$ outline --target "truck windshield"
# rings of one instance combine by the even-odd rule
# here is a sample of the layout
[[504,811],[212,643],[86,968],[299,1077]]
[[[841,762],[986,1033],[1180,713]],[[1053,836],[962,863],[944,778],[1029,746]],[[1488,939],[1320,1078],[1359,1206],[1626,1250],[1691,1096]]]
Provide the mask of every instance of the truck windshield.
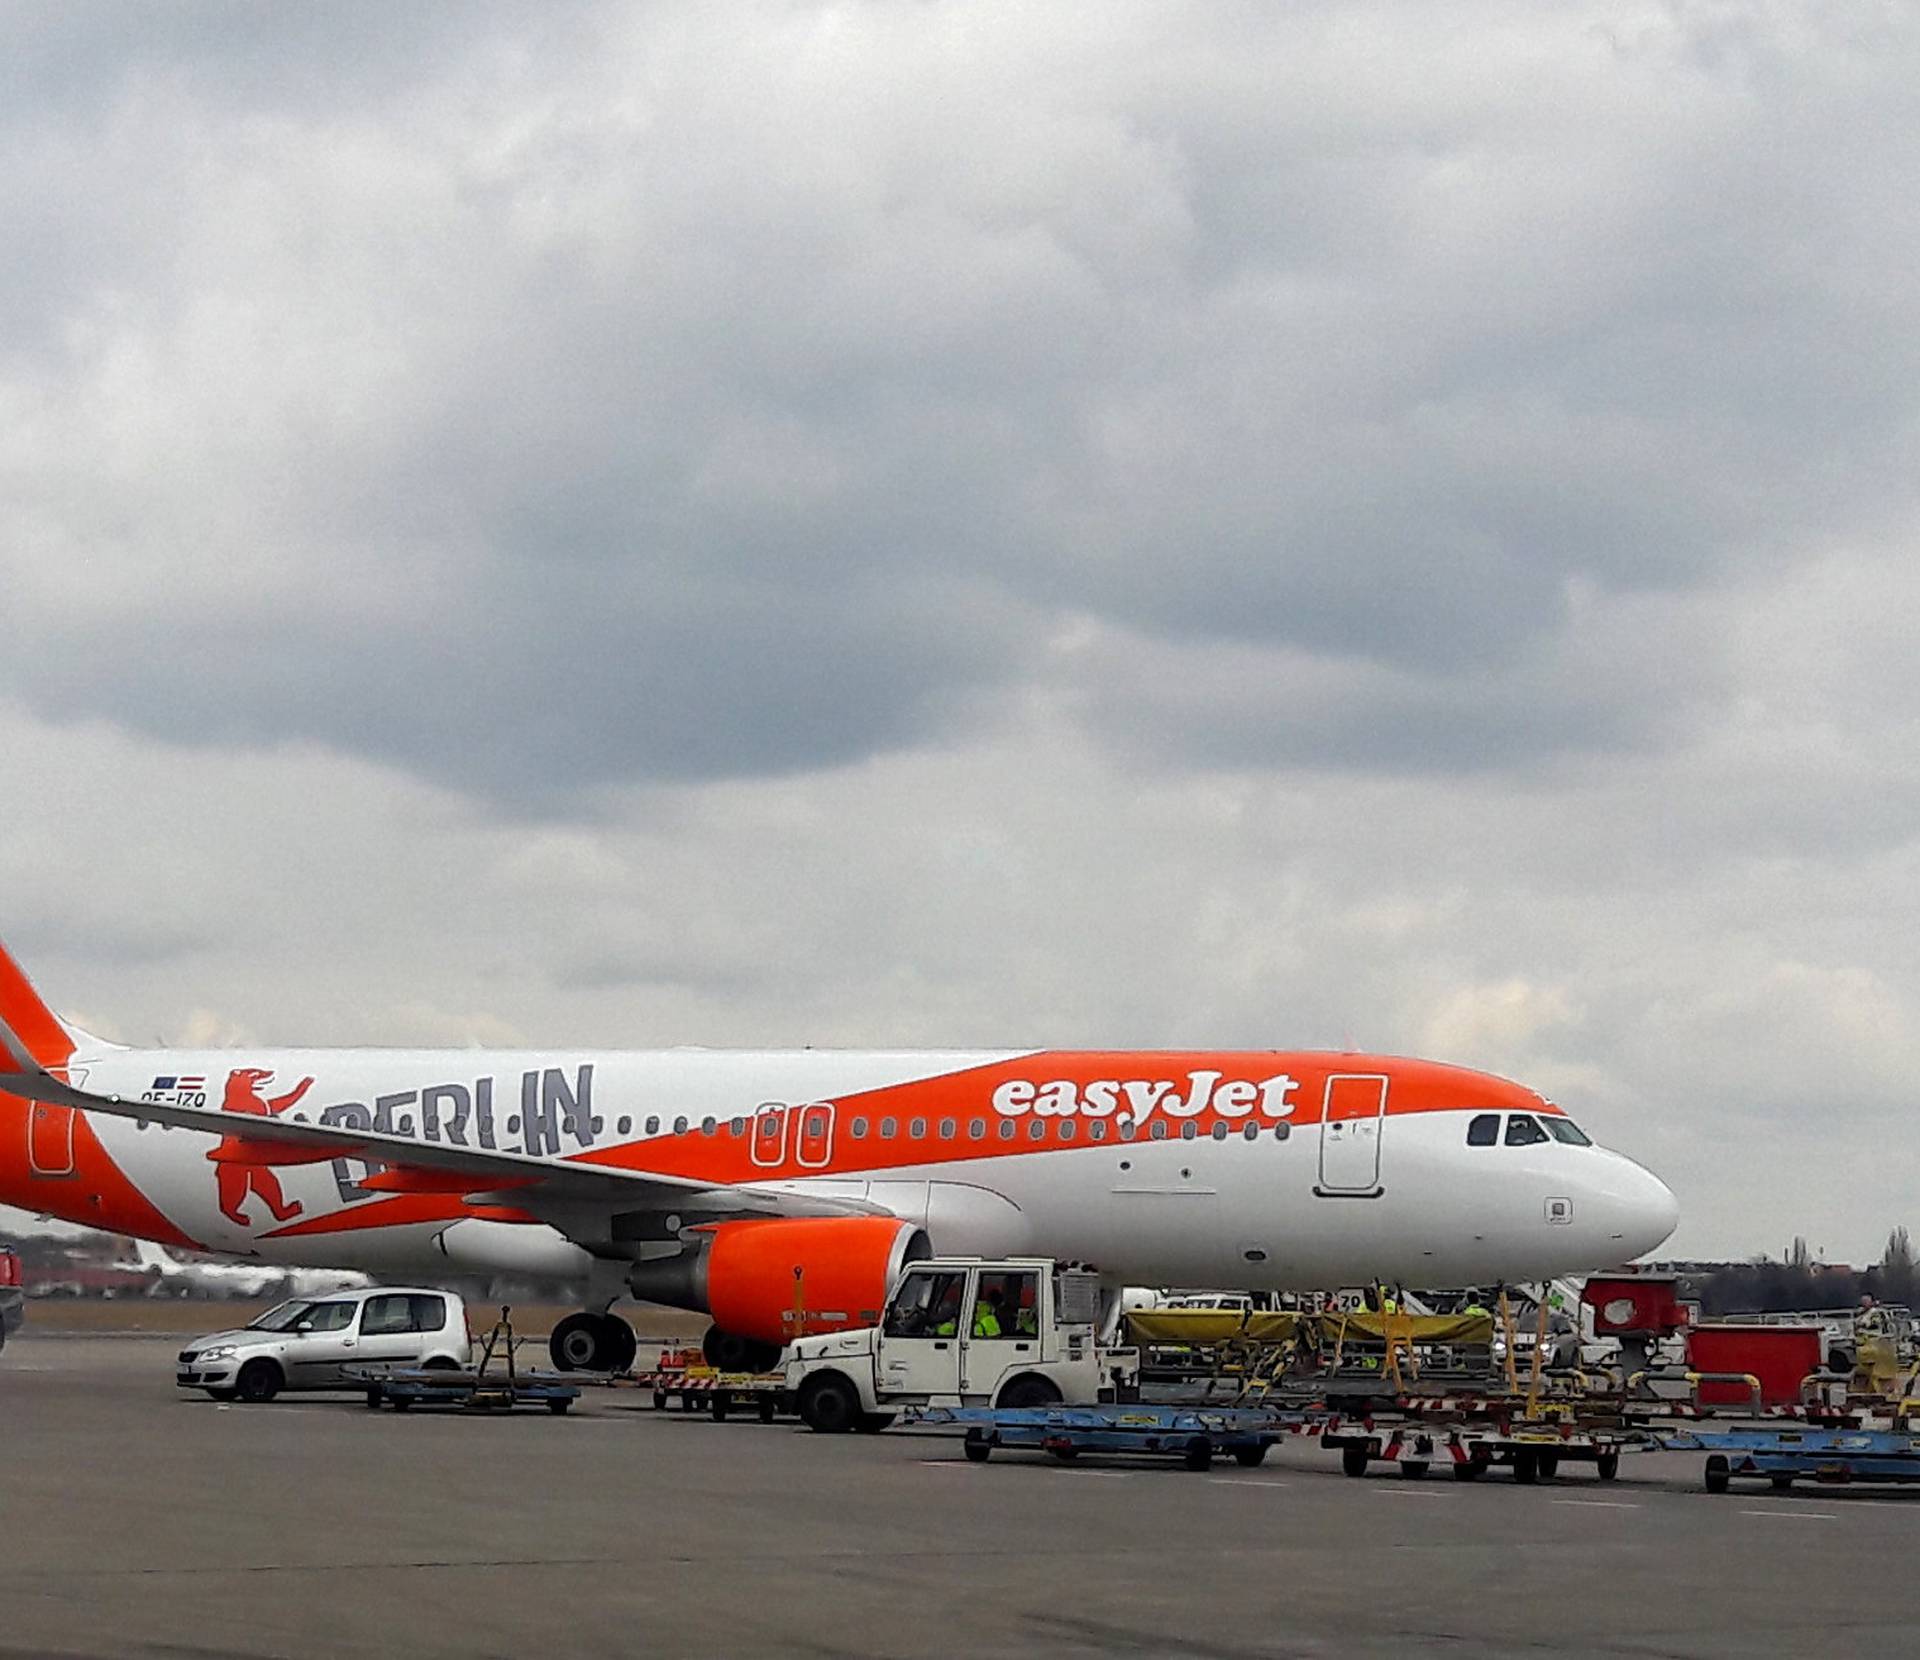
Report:
[[903,1280],[887,1310],[883,1328],[884,1335],[892,1337],[950,1337],[956,1335],[958,1317],[966,1280],[965,1271],[922,1271],[910,1273]]

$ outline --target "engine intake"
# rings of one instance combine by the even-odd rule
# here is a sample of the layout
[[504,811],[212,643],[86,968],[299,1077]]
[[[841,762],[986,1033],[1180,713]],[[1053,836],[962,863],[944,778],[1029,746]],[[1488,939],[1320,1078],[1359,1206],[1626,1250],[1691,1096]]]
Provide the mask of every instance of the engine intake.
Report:
[[925,1230],[891,1216],[749,1220],[711,1224],[696,1230],[696,1239],[676,1257],[635,1264],[628,1285],[636,1298],[710,1314],[723,1331],[778,1346],[797,1336],[877,1324],[888,1293],[907,1264],[932,1256],[931,1245]]

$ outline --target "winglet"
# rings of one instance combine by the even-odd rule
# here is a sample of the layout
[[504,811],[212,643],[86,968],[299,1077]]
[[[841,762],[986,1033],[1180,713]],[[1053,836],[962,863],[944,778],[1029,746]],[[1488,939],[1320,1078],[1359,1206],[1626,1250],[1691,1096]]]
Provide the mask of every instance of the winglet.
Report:
[[62,1065],[74,1054],[75,1041],[55,1015],[50,1011],[4,947],[0,943],[0,1039],[13,1063],[9,1070],[31,1071],[35,1065],[51,1069]]

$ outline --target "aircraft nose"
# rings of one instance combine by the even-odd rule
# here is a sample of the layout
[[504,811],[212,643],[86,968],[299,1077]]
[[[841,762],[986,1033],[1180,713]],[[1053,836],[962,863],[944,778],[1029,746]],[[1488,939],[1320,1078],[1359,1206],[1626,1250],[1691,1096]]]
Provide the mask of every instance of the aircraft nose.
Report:
[[1679,1203],[1671,1188],[1652,1172],[1620,1154],[1609,1154],[1607,1175],[1600,1198],[1609,1242],[1617,1251],[1621,1262],[1653,1251],[1673,1233],[1679,1218]]

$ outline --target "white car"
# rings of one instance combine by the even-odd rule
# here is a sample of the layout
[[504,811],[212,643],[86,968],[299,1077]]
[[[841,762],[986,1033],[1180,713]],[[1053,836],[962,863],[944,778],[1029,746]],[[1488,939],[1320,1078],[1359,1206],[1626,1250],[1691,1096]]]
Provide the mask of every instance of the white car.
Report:
[[348,1367],[465,1367],[471,1362],[472,1342],[463,1301],[452,1293],[430,1288],[376,1287],[321,1297],[294,1298],[272,1308],[245,1328],[217,1332],[193,1341],[177,1356],[176,1381],[179,1387],[203,1389],[216,1400],[268,1401],[283,1390],[360,1390],[367,1385],[345,1375]]

